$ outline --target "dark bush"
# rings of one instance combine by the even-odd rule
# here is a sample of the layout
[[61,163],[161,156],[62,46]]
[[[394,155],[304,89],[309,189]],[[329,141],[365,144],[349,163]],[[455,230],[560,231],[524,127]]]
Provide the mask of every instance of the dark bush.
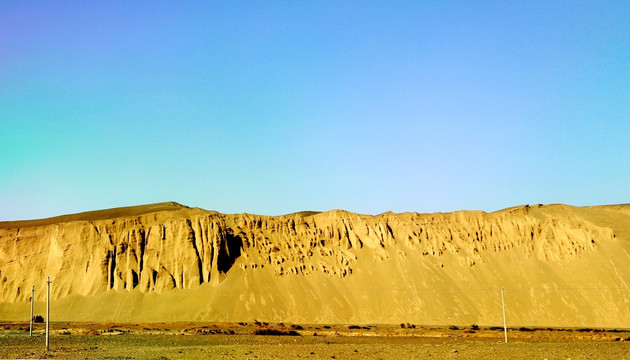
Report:
[[254,335],[272,335],[293,336],[298,336],[301,335],[297,332],[293,330],[288,331],[276,329],[258,329],[254,331]]
[[473,330],[480,330],[480,327],[478,325],[474,324],[472,325],[471,325],[470,329]]
[[458,330],[460,329],[456,326],[452,325],[448,327],[450,328],[448,329],[453,330]]
[[43,316],[39,315],[37,315],[33,317],[33,322],[36,323],[43,323],[44,321],[44,320]]
[[361,327],[357,325],[350,325],[349,324],[348,329],[361,329]]

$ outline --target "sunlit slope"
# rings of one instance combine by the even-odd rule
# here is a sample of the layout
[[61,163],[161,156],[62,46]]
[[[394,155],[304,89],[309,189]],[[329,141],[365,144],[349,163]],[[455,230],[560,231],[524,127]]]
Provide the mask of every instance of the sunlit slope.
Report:
[[154,212],[179,210],[189,207],[173,202],[164,202],[151,204],[92,211],[68,215],[63,215],[55,217],[35,220],[24,220],[0,222],[0,229],[13,228],[20,228],[33,227],[65,223],[75,221],[89,221],[113,219],[115,218],[136,216]]
[[24,228],[7,228],[0,231],[0,320],[27,318],[31,283],[36,285],[36,309],[43,309],[45,275],[54,279],[52,309],[57,319],[95,321],[164,321],[183,320],[216,321],[273,321],[292,322],[462,324],[497,325],[501,323],[500,287],[504,287],[509,325],[527,326],[629,327],[630,291],[627,284],[630,279],[630,205],[583,207],[549,205],[516,207],[493,213],[466,211],[444,214],[386,213],[374,217],[336,210],[323,213],[300,213],[277,217],[243,214],[231,215],[186,208],[145,213],[131,217],[79,221]]

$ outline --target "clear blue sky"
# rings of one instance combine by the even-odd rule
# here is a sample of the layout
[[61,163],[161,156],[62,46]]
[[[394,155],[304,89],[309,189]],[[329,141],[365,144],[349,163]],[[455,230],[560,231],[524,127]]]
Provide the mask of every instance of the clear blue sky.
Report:
[[274,215],[304,210],[344,209],[369,214],[410,211],[427,212],[478,209],[492,211],[519,204],[560,202],[576,205],[630,203],[630,2],[626,1],[321,1],[127,2],[7,1],[0,3],[0,220],[27,219],[112,207],[169,201],[230,213],[245,212]]

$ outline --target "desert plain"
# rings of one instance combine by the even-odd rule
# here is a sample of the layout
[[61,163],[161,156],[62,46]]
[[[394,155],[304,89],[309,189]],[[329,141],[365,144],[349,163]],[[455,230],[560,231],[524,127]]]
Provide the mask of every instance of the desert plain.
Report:
[[509,329],[509,342],[505,343],[502,328],[441,327],[416,326],[408,328],[392,325],[309,325],[257,323],[181,323],[132,324],[114,323],[55,323],[52,327],[51,350],[45,351],[43,330],[36,330],[34,337],[29,337],[28,323],[0,324],[0,358],[127,359],[284,359],[288,358],[317,359],[390,359],[394,358],[443,359],[476,359],[480,358],[515,359],[627,359],[630,352],[630,331],[610,329],[535,329],[529,328]]

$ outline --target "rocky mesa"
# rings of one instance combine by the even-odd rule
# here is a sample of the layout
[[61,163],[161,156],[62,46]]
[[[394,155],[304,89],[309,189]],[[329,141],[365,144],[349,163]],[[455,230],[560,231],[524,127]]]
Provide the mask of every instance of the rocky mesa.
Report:
[[0,223],[0,320],[27,320],[32,285],[39,308],[45,300],[45,278],[51,276],[53,313],[60,320],[107,321],[250,321],[257,320],[312,323],[336,323],[501,324],[500,287],[505,288],[509,322],[514,325],[630,327],[629,308],[630,252],[630,205],[575,207],[564,205],[525,205],[490,213],[478,211],[426,214],[415,213],[364,215],[338,210],[273,216],[218,213],[171,202],[75,214],[48,219]]

